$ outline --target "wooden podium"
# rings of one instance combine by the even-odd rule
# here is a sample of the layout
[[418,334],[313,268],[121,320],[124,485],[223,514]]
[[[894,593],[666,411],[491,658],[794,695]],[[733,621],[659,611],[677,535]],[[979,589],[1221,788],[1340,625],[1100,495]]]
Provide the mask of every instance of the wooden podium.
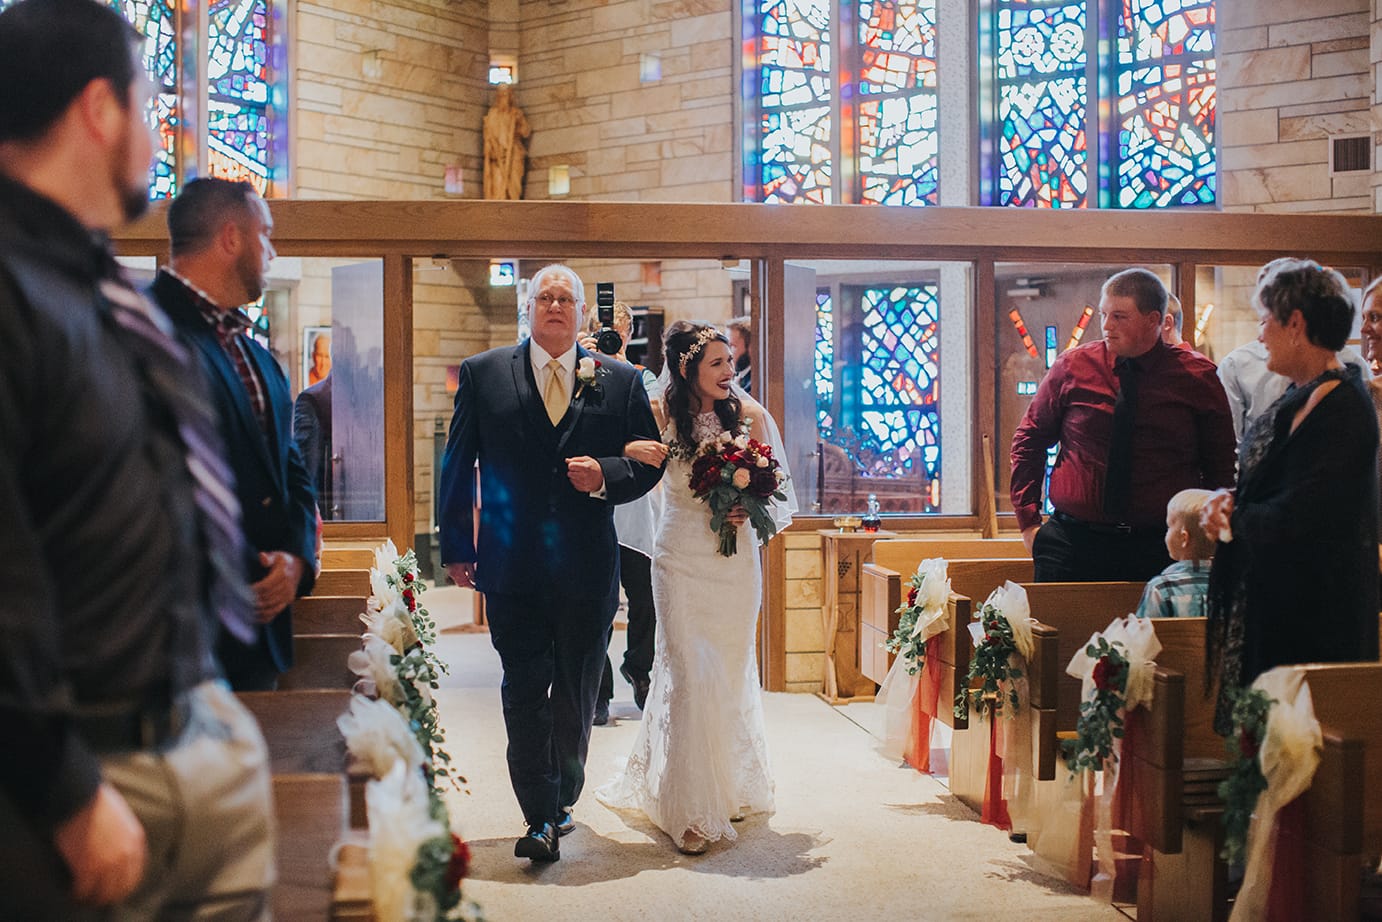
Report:
[[823,699],[832,704],[858,699],[871,700],[875,692],[874,682],[862,675],[859,660],[860,572],[863,564],[872,557],[872,544],[879,539],[896,537],[896,533],[882,530],[875,532],[847,532],[836,529],[820,529],[824,574],[822,613],[826,648]]

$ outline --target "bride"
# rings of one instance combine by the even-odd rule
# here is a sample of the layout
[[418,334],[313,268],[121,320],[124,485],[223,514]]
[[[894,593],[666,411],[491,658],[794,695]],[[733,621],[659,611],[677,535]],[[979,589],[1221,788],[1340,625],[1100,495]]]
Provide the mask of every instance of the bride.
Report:
[[[762,585],[757,539],[743,508],[736,505],[729,518],[739,529],[739,554],[720,557],[708,506],[691,494],[689,458],[698,444],[724,431],[747,431],[750,436],[772,446],[780,464],[784,452],[775,425],[765,409],[732,384],[736,370],[727,337],[713,326],[679,321],[664,335],[665,384],[658,416],[663,442],[632,442],[625,454],[655,466],[670,456],[665,478],[666,504],[656,540],[653,561],[653,587],[659,622],[651,686],[636,742],[623,772],[596,792],[608,806],[640,809],[687,854],[702,854],[712,841],[737,838],[731,824],[749,813],[772,813],[773,793],[764,734],[755,640]],[[774,502],[771,513],[780,530],[796,507],[787,486],[788,501]]]

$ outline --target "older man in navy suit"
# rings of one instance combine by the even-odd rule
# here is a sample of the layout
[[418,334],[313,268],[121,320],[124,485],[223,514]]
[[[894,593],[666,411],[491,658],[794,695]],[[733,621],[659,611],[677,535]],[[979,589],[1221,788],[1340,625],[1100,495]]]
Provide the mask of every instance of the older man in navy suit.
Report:
[[168,209],[171,261],[160,272],[149,292],[172,320],[180,336],[193,345],[211,390],[239,498],[248,553],[245,567],[255,595],[258,628],[254,642],[247,645],[225,631],[217,642],[217,655],[232,687],[237,691],[273,689],[278,675],[292,665],[291,602],[310,591],[315,579],[316,500],[311,480],[291,434],[293,406],[287,379],[271,354],[248,334],[249,320],[240,308],[257,300],[263,293],[268,266],[275,254],[270,238],[273,225],[268,206],[250,183],[201,177],[188,183]]
[[[659,438],[644,386],[634,366],[600,360],[576,344],[585,305],[583,283],[571,268],[553,264],[534,275],[528,306],[532,337],[514,347],[502,347],[470,358],[461,365],[453,419],[441,476],[441,557],[456,584],[484,591],[492,641],[505,669],[502,690],[511,781],[529,830],[515,845],[515,855],[542,862],[559,859],[559,837],[574,829],[570,811],[584,784],[584,766],[608,637],[618,599],[618,547],[612,514],[614,505],[635,499],[654,487],[662,472],[622,456],[628,441]],[[478,544],[473,537],[474,469],[479,459],[481,504]]]

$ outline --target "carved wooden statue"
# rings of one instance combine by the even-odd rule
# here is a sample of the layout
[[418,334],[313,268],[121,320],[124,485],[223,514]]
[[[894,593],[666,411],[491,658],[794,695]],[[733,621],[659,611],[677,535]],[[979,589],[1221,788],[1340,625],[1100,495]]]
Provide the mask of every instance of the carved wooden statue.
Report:
[[495,102],[483,119],[483,135],[485,154],[484,179],[484,199],[517,200],[522,198],[527,148],[526,142],[532,132],[522,111],[512,104],[512,91],[509,85],[502,84],[497,87]]

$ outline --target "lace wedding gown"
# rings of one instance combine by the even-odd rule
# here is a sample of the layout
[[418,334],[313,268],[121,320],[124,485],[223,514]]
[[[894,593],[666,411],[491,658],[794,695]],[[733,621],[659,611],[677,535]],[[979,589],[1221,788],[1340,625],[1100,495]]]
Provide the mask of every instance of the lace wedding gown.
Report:
[[[718,555],[718,538],[709,528],[709,509],[689,491],[689,462],[672,458],[664,475],[665,507],[653,558],[653,587],[657,614],[656,655],[639,733],[624,771],[596,792],[601,801],[612,807],[640,809],[680,847],[689,828],[711,841],[737,838],[729,817],[740,812],[772,812],[774,788],[769,773],[755,645],[762,584],[757,537],[747,522],[739,530],[737,555],[728,558]],[[718,419],[710,412],[696,417],[694,435],[698,442],[721,431]]]

